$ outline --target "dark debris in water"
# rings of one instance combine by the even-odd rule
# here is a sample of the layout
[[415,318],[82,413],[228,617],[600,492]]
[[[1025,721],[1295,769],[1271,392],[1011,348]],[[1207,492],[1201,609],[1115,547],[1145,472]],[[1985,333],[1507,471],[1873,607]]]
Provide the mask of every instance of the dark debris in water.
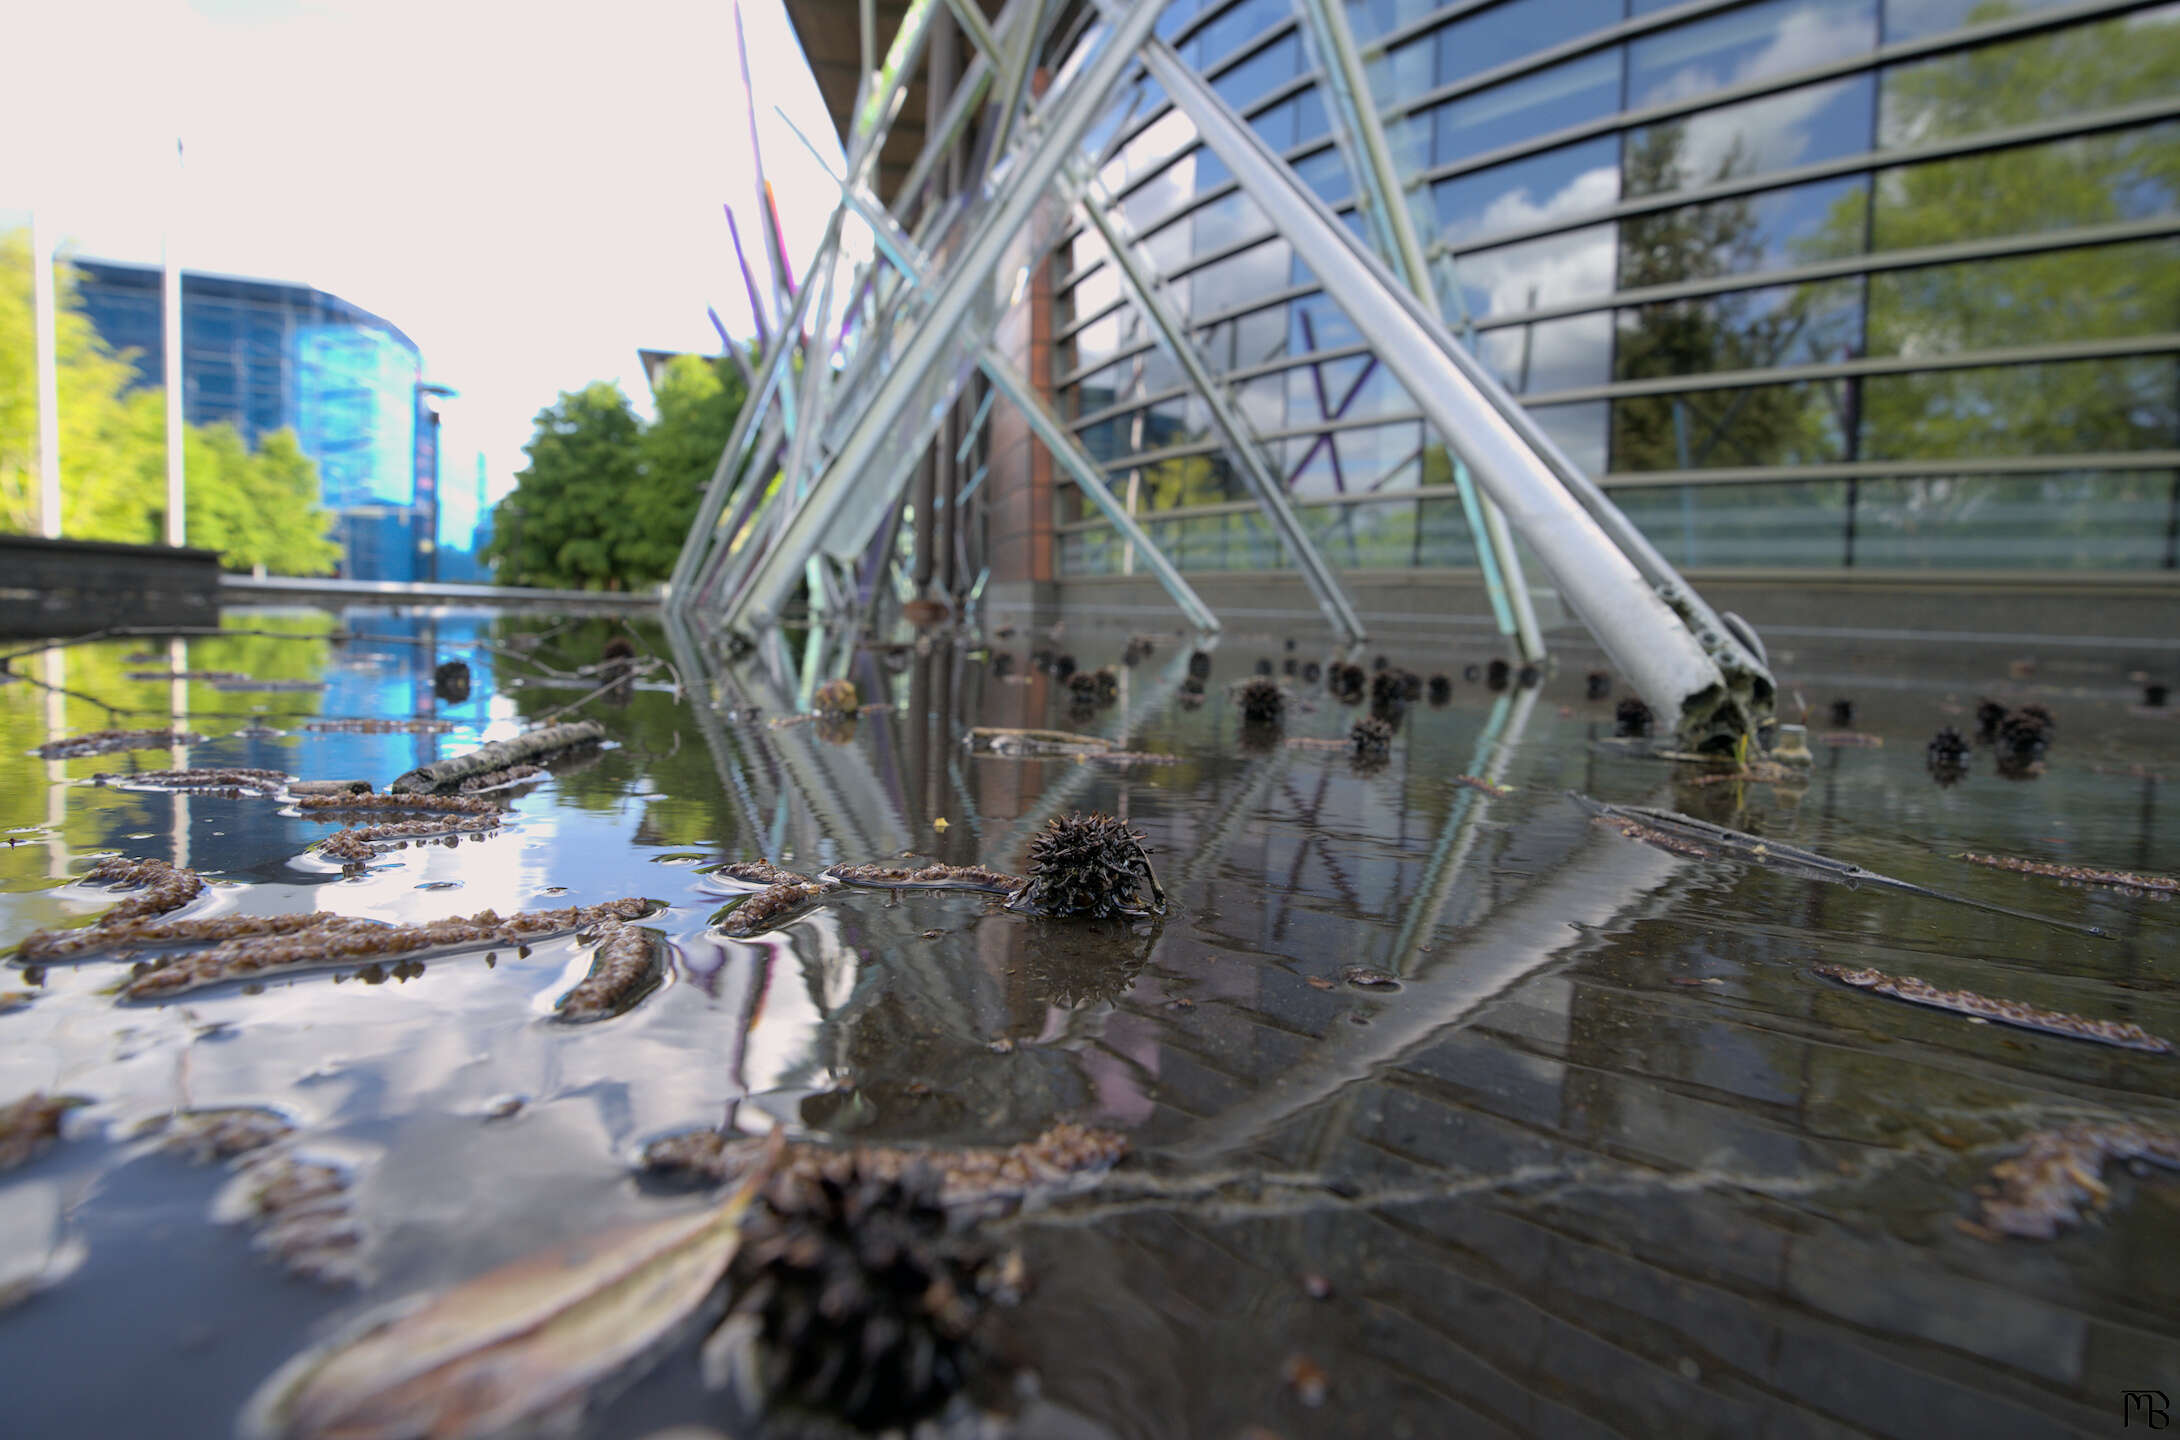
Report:
[[554,1018],[565,1023],[590,1023],[626,1013],[659,985],[665,974],[667,942],[663,934],[652,928],[614,919],[601,922],[596,929],[593,962],[586,977],[556,1001]]
[[0,1107],[0,1173],[17,1168],[42,1153],[60,1139],[62,1118],[69,1110],[87,1102],[72,1096],[50,1096],[42,1092],[34,1092]]
[[2079,1123],[2031,1134],[2022,1152],[1995,1165],[1982,1192],[1980,1223],[1963,1221],[1963,1228],[1990,1241],[2005,1236],[2042,1240],[2055,1239],[2062,1229],[2082,1224],[2084,1206],[2100,1210],[2110,1201],[2110,1188],[2101,1179],[2101,1171],[2110,1160],[2141,1161],[2169,1169],[2180,1169],[2180,1137],[2168,1130],[2127,1123],[2097,1124]]

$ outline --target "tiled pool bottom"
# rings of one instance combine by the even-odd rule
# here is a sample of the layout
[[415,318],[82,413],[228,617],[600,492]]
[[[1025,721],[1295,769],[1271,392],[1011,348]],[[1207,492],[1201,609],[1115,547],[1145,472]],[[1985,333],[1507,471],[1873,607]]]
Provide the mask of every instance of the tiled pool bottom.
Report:
[[[2180,1128],[2180,1059],[1991,1023],[1834,984],[1813,967],[1840,964],[2179,1037],[2180,908],[2151,896],[1978,868],[1962,851],[2170,874],[2180,827],[2158,803],[2180,761],[2180,722],[2134,706],[2126,656],[1779,656],[1782,689],[1811,706],[1815,762],[1796,784],[1720,783],[1610,746],[1614,697],[1589,701],[1579,661],[1529,689],[1465,677],[1486,653],[1393,651],[1392,663],[1451,679],[1450,703],[1406,706],[1382,767],[1285,739],[1341,739],[1359,714],[1296,676],[1280,736],[1244,734],[1228,682],[1326,659],[1317,640],[1228,636],[1197,706],[1182,695],[1190,647],[1170,634],[1127,667],[1120,632],[1008,637],[1009,672],[966,649],[858,655],[850,672],[875,709],[848,726],[780,725],[800,678],[754,659],[710,680],[645,628],[634,682],[582,706],[612,744],[519,797],[487,838],[389,851],[358,875],[297,858],[331,830],[264,797],[174,797],[90,778],[177,763],[164,751],[42,762],[32,746],[113,724],[198,731],[185,762],[385,782],[584,698],[615,625],[469,617],[425,623],[354,613],[352,638],[102,642],[12,663],[27,680],[0,686],[0,944],[115,899],[65,881],[108,853],[188,864],[223,884],[185,913],[327,911],[398,921],[653,897],[675,952],[668,979],[625,1016],[582,1027],[554,1024],[551,1005],[588,967],[574,940],[427,960],[420,975],[320,971],[130,1006],[110,993],[126,963],[53,964],[0,1024],[0,1103],[32,1091],[81,1096],[58,1145],[0,1178],[7,1279],[45,1286],[0,1313],[10,1433],[230,1435],[246,1397],[294,1351],[377,1307],[564,1240],[703,1203],[633,1175],[646,1142],[695,1127],[773,1128],[859,1143],[1013,1144],[1065,1119],[1127,1133],[1133,1150],[1106,1183],[993,1227],[1026,1257],[1030,1293],[992,1327],[988,1385],[1026,1433],[1070,1436],[2076,1434],[2114,1430],[2136,1391],[2180,1391],[2180,1176],[2108,1165],[2109,1201],[2049,1241],[1979,1236],[1979,1186],[2033,1134],[2074,1123]],[[1014,915],[976,894],[844,892],[748,942],[722,935],[714,862],[768,857],[795,868],[914,855],[1012,868],[1051,814],[1118,813],[1143,833],[1170,901],[1163,920],[1081,923]],[[358,1284],[298,1279],[217,1203],[229,1174],[172,1156],[138,1132],[161,1115],[227,1106],[270,1106],[297,1127],[296,1152],[343,1171]],[[1729,857],[1680,856],[1595,824],[1566,791],[1686,813],[1970,900],[2098,929],[2099,935]],[[2005,780],[1978,749],[1958,784],[1933,781],[1923,744],[1987,695],[2049,707],[2059,735],[2038,776]],[[588,1417],[586,1434],[640,1436],[675,1423],[753,1429],[700,1383],[694,1335]],[[1172,763],[994,756],[961,743],[974,724],[1096,733]],[[1032,650],[1117,668],[1115,699],[1076,710]],[[440,734],[308,730],[313,719],[444,720]],[[328,687],[254,692],[230,682],[128,676],[214,671]],[[461,703],[432,696],[433,666],[459,655],[474,673]],[[1822,743],[1834,698],[1883,746]]]

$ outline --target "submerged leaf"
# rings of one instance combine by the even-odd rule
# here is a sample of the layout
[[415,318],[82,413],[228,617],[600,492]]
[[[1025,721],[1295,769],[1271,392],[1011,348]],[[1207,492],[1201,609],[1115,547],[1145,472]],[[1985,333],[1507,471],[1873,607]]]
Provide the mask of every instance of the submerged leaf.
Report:
[[292,1360],[263,1385],[245,1413],[244,1433],[270,1440],[447,1440],[499,1434],[580,1405],[593,1389],[652,1353],[718,1286],[738,1245],[742,1218],[755,1184],[770,1167],[764,1167],[720,1207],[610,1231],[528,1256],[366,1325]]

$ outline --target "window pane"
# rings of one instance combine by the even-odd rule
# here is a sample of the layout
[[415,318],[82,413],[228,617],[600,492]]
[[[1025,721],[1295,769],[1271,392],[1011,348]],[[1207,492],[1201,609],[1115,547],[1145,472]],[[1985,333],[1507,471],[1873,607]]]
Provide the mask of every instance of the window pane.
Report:
[[1855,564],[1909,568],[2072,569],[2152,569],[2161,567],[2174,478],[2171,472],[2117,472],[2014,477],[1973,476],[1863,481],[1856,502]]
[[1300,510],[1300,521],[1329,564],[1339,569],[1374,569],[1410,567],[1418,562],[1417,504],[1411,501],[1381,503],[1309,506]]
[[1273,238],[1192,273],[1192,312],[1199,316],[1241,305],[1287,287],[1291,255],[1285,240]]
[[1616,203],[1618,196],[1618,142],[1609,136],[1435,183],[1430,190],[1440,236],[1452,245],[1464,245],[1493,236],[1595,212]]
[[1807,285],[1761,289],[1624,309],[1618,312],[1617,379],[1634,380],[1842,360],[1859,353],[1862,321],[1862,282],[1856,278]]
[[1629,46],[1629,107],[1634,108],[1695,98],[1706,93],[1866,52],[1876,46],[1876,0],[1773,0],[1769,3],[1735,10],[1636,39]]
[[1059,568],[1063,574],[1073,576],[1105,575],[1119,573],[1121,545],[1116,532],[1107,526],[1094,530],[1068,533],[1059,537]]
[[1879,133],[1886,148],[1895,148],[2171,96],[2180,70],[2180,5],[2161,8],[1885,69]]
[[1619,287],[1629,289],[1780,268],[1860,252],[1863,243],[1868,181],[1858,176],[1631,218],[1621,223]]
[[1870,378],[1864,382],[1863,454],[1881,459],[2056,454],[2153,449],[2175,445],[2177,364],[2171,356],[2012,366]]
[[1290,301],[1287,307],[1290,322],[1289,351],[1298,354],[1321,349],[1329,349],[1360,343],[1360,333],[1336,303],[1322,294],[1314,294]]
[[1580,471],[1593,477],[1606,472],[1606,432],[1607,406],[1604,401],[1536,407],[1530,410],[1531,416]]
[[1455,267],[1461,292],[1470,314],[1479,320],[1497,315],[1522,313],[1540,306],[1579,301],[1610,294],[1613,286],[1614,241],[1612,225],[1603,225],[1460,256]]
[[1873,243],[1880,249],[1920,246],[2167,215],[2180,208],[2180,122],[2148,127],[1881,171],[1878,184]]
[[1584,35],[1620,21],[1622,0],[1511,0],[1449,24],[1434,32],[1436,44],[1436,84],[1444,85],[1481,73],[1574,36]]
[[[1213,83],[1213,89],[1231,106],[1244,111],[1277,87],[1294,78],[1299,73],[1300,39],[1292,33],[1259,51],[1219,76]],[[1287,140],[1272,142],[1281,147],[1292,143],[1291,134]]]
[[1604,383],[1609,379],[1613,350],[1612,318],[1601,313],[1482,332],[1478,338],[1478,354],[1514,394],[1544,393]]
[[1347,8],[1348,20],[1357,41],[1366,45],[1370,41],[1423,18],[1441,7],[1443,0],[1348,0]]
[[1939,267],[1928,267],[1871,275],[1869,344],[1872,354],[1937,353],[2049,342],[2057,337],[2086,341],[2180,330],[2180,241],[2162,240],[2128,245],[2093,247]]
[[1851,381],[1832,380],[1621,398],[1612,402],[1612,466],[1619,473],[1646,471],[1824,463],[1846,459],[1846,421],[1851,403]]
[[1759,485],[1704,485],[1615,488],[1610,497],[1669,561],[1680,566],[1728,565],[1819,569],[1844,563],[1847,483],[1824,481]]
[[1867,151],[1871,143],[1872,78],[1863,75],[1684,117],[1631,131],[1627,136],[1625,192],[1630,198],[1695,187]]
[[1433,112],[1432,165],[1448,165],[1491,150],[1616,113],[1620,90],[1620,60],[1616,49],[1587,56],[1438,106]]
[[1197,37],[1203,64],[1217,64],[1248,42],[1281,23],[1293,19],[1292,8],[1283,0],[1243,0],[1239,4],[1209,22]]
[[1164,459],[1142,466],[1139,509],[1146,513],[1213,505],[1249,498],[1246,488],[1222,454],[1198,454]]
[[1888,43],[1895,43],[2045,8],[2067,2],[2063,0],[1953,0],[1885,0],[1885,37]]

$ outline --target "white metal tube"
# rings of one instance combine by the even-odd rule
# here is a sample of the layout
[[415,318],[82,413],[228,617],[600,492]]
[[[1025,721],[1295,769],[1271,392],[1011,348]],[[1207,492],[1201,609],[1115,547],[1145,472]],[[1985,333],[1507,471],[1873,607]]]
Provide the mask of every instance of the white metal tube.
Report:
[[30,216],[30,240],[32,264],[40,485],[40,534],[57,539],[62,532],[59,414],[57,374],[57,304],[53,257],[36,211]]
[[1152,39],[1141,50],[1150,73],[1261,208],[1446,440],[1457,448],[1482,486],[1537,554],[1601,645],[1654,709],[1679,718],[1682,738],[1689,743],[1728,741],[1751,726],[1718,668],[1677,616],[1485,393],[1497,384],[1468,358],[1440,320],[1342,226],[1279,158],[1162,41]]
[[801,571],[801,561],[813,551],[855,478],[889,446],[903,442],[898,430],[905,409],[929,368],[940,363],[959,340],[955,333],[980,289],[991,284],[1003,254],[1016,243],[1061,167],[1153,30],[1160,7],[1151,0],[1141,0],[1112,21],[1098,54],[1069,82],[1041,132],[1013,167],[960,250],[930,306],[805,501],[773,545],[729,619],[761,627],[772,622]]
[[179,547],[186,543],[185,487],[184,370],[183,292],[182,275],[175,248],[173,232],[178,222],[183,185],[181,141],[177,140],[177,169],[175,179],[175,199],[162,245],[163,287],[163,377],[165,393],[166,465],[167,495],[165,527],[166,544]]

